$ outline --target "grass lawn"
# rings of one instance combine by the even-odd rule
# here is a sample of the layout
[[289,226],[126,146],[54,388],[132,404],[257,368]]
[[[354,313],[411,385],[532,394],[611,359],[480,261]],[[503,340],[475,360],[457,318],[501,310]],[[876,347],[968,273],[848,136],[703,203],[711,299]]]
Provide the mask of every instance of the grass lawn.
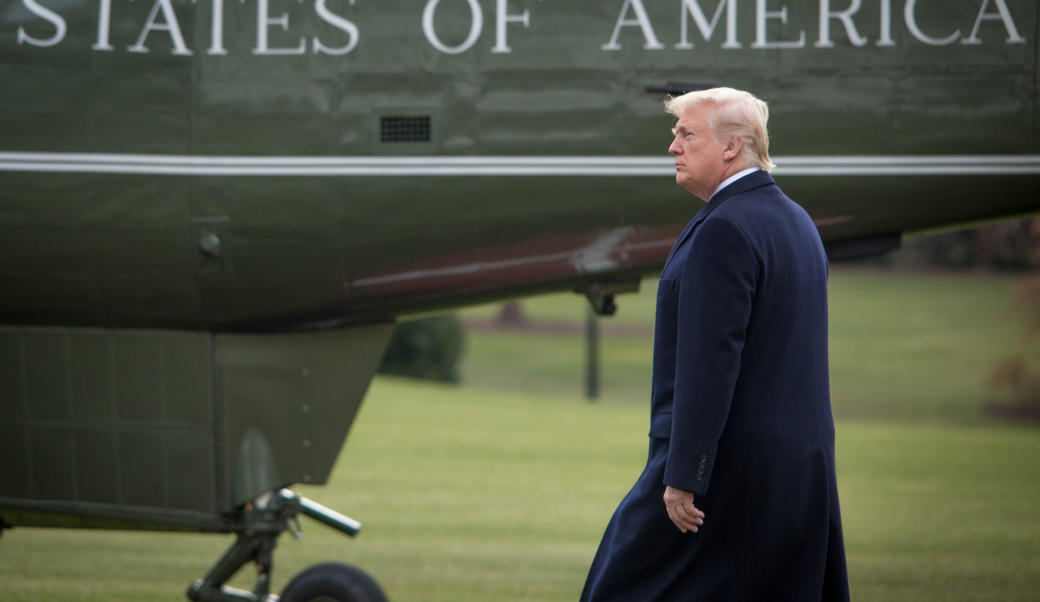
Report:
[[[299,487],[300,492],[363,521],[366,527],[354,542],[308,520],[302,543],[283,537],[277,554],[275,588],[309,564],[333,560],[358,564],[376,576],[394,601],[576,600],[606,520],[640,470],[646,454],[646,412],[636,404],[609,402],[590,404],[573,397],[447,387],[380,377],[375,384],[328,487]],[[1040,438],[1034,430],[1012,426],[909,425],[864,421],[838,422],[840,484],[853,593],[856,600],[1035,600],[1040,592],[1040,450]],[[231,541],[225,536],[15,529],[0,540],[0,599],[5,601],[182,600],[185,587],[204,572]]]
[[[642,468],[647,446],[650,333],[655,285],[646,282],[640,295],[620,298],[618,321],[636,328],[604,337],[603,400],[591,404],[581,399],[581,335],[471,332],[462,387],[377,378],[328,486],[295,489],[366,524],[354,542],[304,518],[304,541],[282,538],[276,556],[274,591],[307,565],[334,560],[360,565],[378,578],[394,601],[575,600],[609,515]],[[831,277],[832,388],[838,420],[838,472],[854,600],[1040,601],[1040,430],[988,417],[980,409],[984,401],[1001,399],[983,384],[991,363],[1013,347],[1018,326],[1009,307],[1014,280],[1006,277],[890,274],[864,270],[835,270]],[[230,536],[14,529],[0,538],[0,601],[179,601],[190,582],[202,575],[232,541]],[[550,295],[524,302],[530,318],[582,322],[584,303],[575,296]],[[467,309],[465,319],[489,318],[495,307]]]

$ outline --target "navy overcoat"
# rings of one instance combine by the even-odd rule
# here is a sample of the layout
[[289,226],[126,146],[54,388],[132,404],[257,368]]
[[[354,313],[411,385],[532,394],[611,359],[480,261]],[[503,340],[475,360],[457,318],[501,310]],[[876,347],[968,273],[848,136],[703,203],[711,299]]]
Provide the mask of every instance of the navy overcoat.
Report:
[[[849,596],[834,460],[834,426],[830,407],[827,344],[827,259],[816,228],[806,212],[782,193],[768,173],[757,170],[719,191],[698,213],[676,241],[659,283],[655,326],[649,459],[645,470],[613,515],[592,565],[581,600],[588,601],[845,601]],[[669,519],[662,498],[665,485],[694,493],[696,506],[706,514],[699,532],[682,534]]]

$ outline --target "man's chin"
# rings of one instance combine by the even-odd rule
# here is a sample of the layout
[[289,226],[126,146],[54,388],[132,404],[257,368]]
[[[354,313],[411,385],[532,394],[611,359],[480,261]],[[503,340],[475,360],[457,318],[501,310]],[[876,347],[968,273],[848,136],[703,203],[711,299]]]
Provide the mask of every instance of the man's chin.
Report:
[[686,174],[682,172],[676,173],[675,182],[680,188],[692,193],[692,189],[693,183],[690,177]]

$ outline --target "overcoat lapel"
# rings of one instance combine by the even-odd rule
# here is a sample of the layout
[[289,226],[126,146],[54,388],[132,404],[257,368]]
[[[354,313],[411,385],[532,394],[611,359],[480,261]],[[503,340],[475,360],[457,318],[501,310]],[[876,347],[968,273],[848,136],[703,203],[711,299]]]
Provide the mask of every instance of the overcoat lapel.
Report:
[[674,244],[666,261],[666,265],[671,261],[672,257],[697,226],[716,208],[729,198],[735,195],[766,185],[775,184],[774,180],[768,172],[760,170],[739,179],[720,191],[710,199],[709,203],[702,208],[687,225]]

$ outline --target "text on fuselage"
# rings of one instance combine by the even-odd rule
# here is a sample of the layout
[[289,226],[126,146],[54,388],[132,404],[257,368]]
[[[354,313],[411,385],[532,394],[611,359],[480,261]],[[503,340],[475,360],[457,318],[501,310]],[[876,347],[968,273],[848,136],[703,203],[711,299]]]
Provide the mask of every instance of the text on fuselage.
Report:
[[[796,11],[780,0],[717,0],[674,0],[611,0],[619,9],[611,27],[604,26],[596,44],[602,52],[618,51],[631,44],[648,51],[695,49],[694,27],[701,37],[697,44],[713,44],[724,50],[759,49],[833,48],[837,39],[847,40],[853,47],[898,45],[893,28],[902,26],[909,35],[900,38],[931,46],[957,44],[976,45],[991,40],[1008,44],[1026,43],[1006,0],[971,0],[979,5],[974,17],[953,30],[935,31],[935,25],[922,20],[919,9],[924,0],[882,0],[820,0],[811,10],[802,5]],[[357,24],[367,10],[377,11],[380,5],[367,0],[337,0],[337,11],[330,7],[330,0],[297,0],[325,24],[327,40],[292,21],[284,7],[295,0],[137,0],[152,4],[147,16],[129,38],[117,41],[111,29],[114,16],[121,16],[111,0],[97,0],[96,28],[91,49],[107,53],[122,48],[134,54],[168,50],[172,55],[189,56],[198,51],[217,56],[228,54],[224,23],[227,10],[248,10],[256,25],[250,50],[253,55],[349,54],[363,42],[363,29]],[[476,49],[487,28],[492,31],[489,52],[501,54],[514,53],[509,37],[537,27],[538,11],[559,0],[529,0],[521,11],[521,0],[426,0],[413,25],[429,46],[443,54],[460,54]],[[47,6],[49,0],[19,0],[28,14],[16,31],[16,44],[45,48],[60,45],[68,34],[68,22],[58,9]],[[209,5],[209,42],[204,50],[188,46],[173,2]],[[455,18],[463,19],[464,39],[445,40],[438,28],[437,13],[451,3]],[[679,20],[669,20],[671,39],[662,36],[666,26],[652,19],[647,7],[671,6]],[[750,42],[739,37],[738,16],[750,13],[755,34]],[[871,4],[873,39],[865,34],[864,1]],[[815,32],[792,24],[809,17],[814,18]]]

